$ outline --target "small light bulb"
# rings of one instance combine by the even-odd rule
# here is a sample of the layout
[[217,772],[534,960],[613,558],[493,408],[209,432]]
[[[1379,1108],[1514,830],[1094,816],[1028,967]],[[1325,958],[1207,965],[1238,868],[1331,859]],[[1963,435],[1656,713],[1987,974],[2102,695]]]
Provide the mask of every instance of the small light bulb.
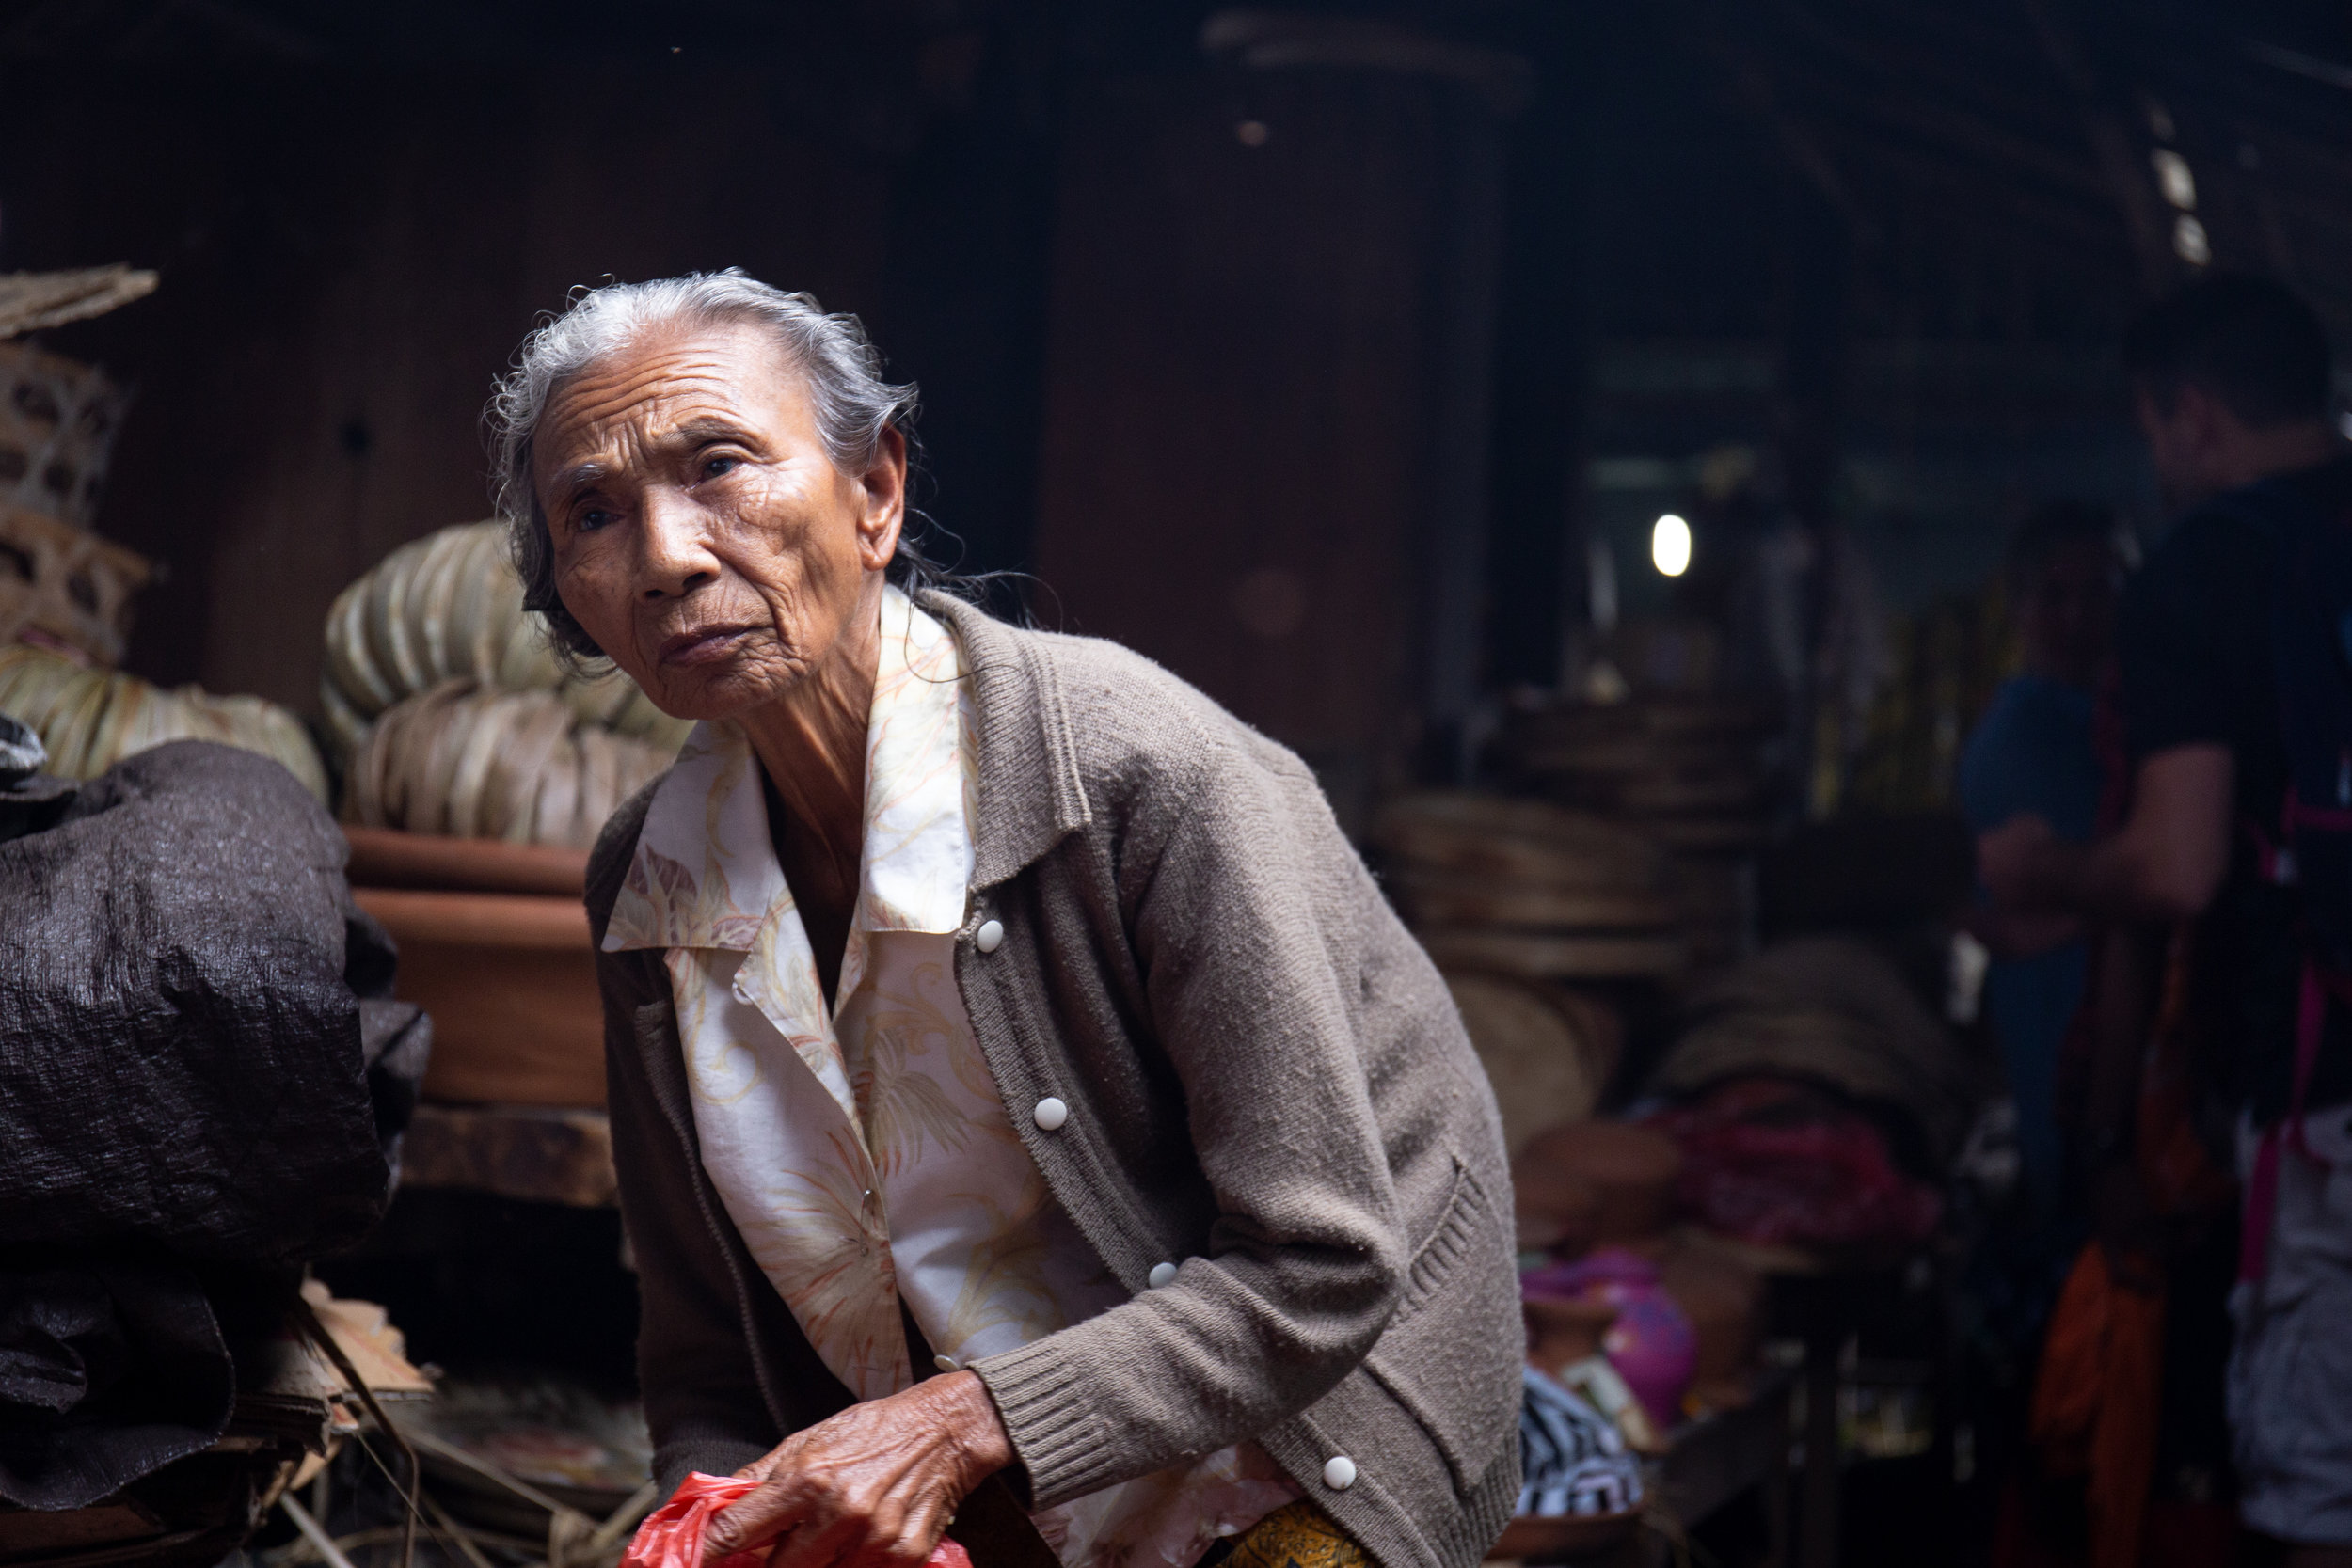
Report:
[[2195,179],[2191,167],[2180,154],[2167,147],[2152,150],[2151,159],[2162,195],[2169,204],[2182,212],[2193,212],[2198,205]]
[[1687,571],[1692,560],[1692,539],[1689,524],[1679,515],[1668,514],[1659,517],[1653,527],[1651,542],[1651,557],[1657,570],[1666,577],[1679,577]]
[[2177,256],[2191,267],[2201,268],[2210,264],[2213,259],[2208,232],[2199,219],[2185,212],[2176,215],[2173,237],[2173,247]]

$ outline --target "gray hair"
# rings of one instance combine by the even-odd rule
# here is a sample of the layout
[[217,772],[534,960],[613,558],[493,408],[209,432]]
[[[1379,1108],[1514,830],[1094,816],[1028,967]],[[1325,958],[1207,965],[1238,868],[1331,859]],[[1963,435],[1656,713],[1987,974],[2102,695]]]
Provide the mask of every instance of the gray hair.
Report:
[[[884,379],[882,356],[855,315],[825,312],[812,294],[781,291],[732,268],[639,283],[614,284],[577,292],[563,314],[547,317],[523,341],[513,371],[499,382],[485,413],[494,452],[493,486],[498,511],[508,527],[510,554],[524,585],[524,607],[545,615],[558,654],[573,658],[600,657],[602,651],[564,607],[555,590],[551,538],[532,478],[536,429],[555,390],[587,367],[661,327],[742,321],[766,328],[806,379],[818,437],[834,467],[846,474],[863,474],[873,462],[887,429],[907,432],[917,407],[916,388]],[[891,574],[895,579],[924,579],[930,573],[918,551],[902,537]]]

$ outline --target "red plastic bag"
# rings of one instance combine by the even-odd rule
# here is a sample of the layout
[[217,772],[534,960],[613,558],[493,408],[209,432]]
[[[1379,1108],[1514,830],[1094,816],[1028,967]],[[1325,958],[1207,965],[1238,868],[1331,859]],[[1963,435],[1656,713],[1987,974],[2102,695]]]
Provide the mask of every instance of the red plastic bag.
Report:
[[[621,1568],[700,1568],[705,1534],[713,1517],[757,1487],[758,1481],[695,1472],[681,1484],[673,1497],[640,1525],[621,1563]],[[966,1550],[955,1541],[944,1538],[929,1558],[926,1568],[974,1568]],[[774,1545],[772,1541],[723,1559],[716,1568],[762,1568]]]

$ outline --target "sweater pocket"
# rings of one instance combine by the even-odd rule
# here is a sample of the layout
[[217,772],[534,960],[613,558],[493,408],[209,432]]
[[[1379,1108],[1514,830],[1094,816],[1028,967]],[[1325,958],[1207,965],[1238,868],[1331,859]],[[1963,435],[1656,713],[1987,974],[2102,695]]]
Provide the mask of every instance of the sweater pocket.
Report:
[[1473,1175],[1457,1161],[1453,1196],[1438,1223],[1412,1258],[1403,1301],[1365,1361],[1366,1370],[1426,1433],[1446,1464],[1458,1496],[1477,1490],[1498,1460],[1517,1448],[1524,1334],[1518,1307],[1510,1236],[1500,1212]]

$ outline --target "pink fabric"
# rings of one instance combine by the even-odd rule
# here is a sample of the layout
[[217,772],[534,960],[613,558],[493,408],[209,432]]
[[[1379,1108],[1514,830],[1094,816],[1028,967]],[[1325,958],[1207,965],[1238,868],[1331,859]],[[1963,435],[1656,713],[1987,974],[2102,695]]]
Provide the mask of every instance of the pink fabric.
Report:
[[1880,1132],[1865,1116],[1772,1081],[1749,1080],[1724,1085],[1695,1105],[1664,1113],[1651,1122],[1675,1137],[1685,1154],[1680,1196],[1684,1207],[1708,1227],[1756,1243],[1824,1248],[1915,1243],[1932,1232],[1941,1216],[1941,1199],[1933,1189],[1906,1176],[1893,1164]]
[[2342,983],[2326,978],[2316,965],[2307,959],[2303,970],[2298,1006],[2292,1097],[2287,1115],[2263,1133],[2247,1191],[2241,1234],[2240,1279],[2257,1282],[2266,1270],[2268,1241],[2276,1221],[2279,1172],[2282,1146],[2307,1158],[2312,1158],[2304,1134],[2304,1117],[2309,1088],[2324,1032],[2327,996],[2331,985],[2343,990]]
[[1606,1246],[1573,1263],[1552,1265],[1521,1275],[1523,1296],[1599,1300],[1616,1307],[1619,1315],[1603,1335],[1601,1351],[1662,1433],[1679,1422],[1681,1399],[1694,1373],[1697,1351],[1695,1331],[1686,1316],[1661,1286],[1656,1267],[1645,1259],[1620,1248]]

